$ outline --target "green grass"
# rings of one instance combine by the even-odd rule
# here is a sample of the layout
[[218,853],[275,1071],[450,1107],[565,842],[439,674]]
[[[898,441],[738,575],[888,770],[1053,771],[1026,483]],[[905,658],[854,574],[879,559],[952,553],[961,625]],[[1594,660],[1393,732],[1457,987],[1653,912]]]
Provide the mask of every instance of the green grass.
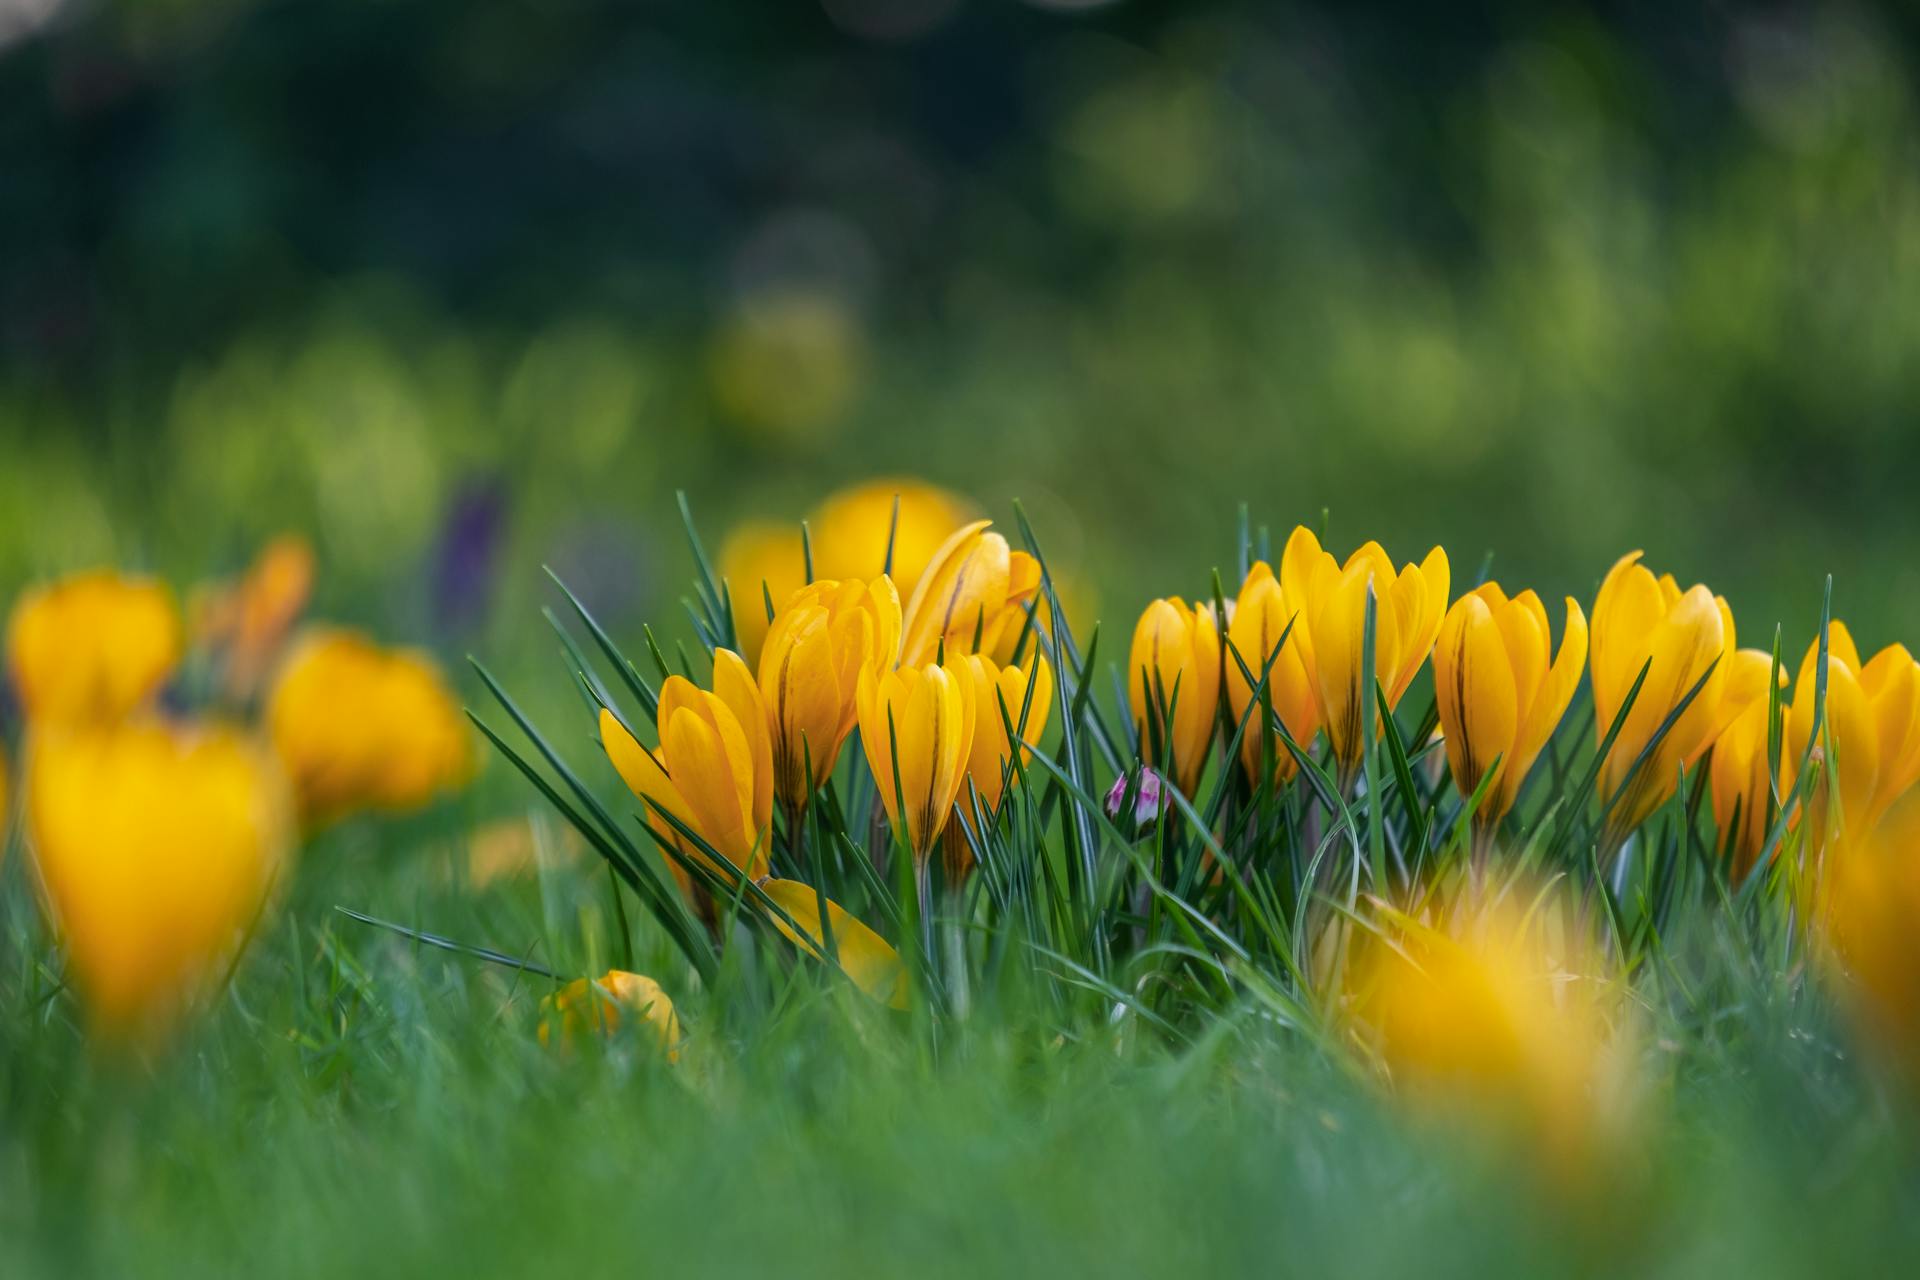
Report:
[[[1647,1038],[1647,1069],[1661,1084],[1660,1121],[1617,1178],[1571,1209],[1497,1154],[1400,1122],[1350,1069],[1243,1015],[1176,1052],[1131,1029],[1053,1048],[1013,1020],[979,1017],[934,1045],[799,973],[772,1011],[726,1006],[738,993],[678,993],[692,1040],[674,1068],[629,1042],[563,1056],[532,1036],[539,984],[340,921],[328,901],[416,902],[422,922],[512,947],[541,937],[544,909],[565,919],[597,893],[590,871],[519,887],[478,900],[431,888],[429,840],[403,847],[321,849],[301,894],[212,1019],[157,1061],[119,1062],[89,1056],[63,999],[26,1018],[19,948],[3,970],[10,1042],[0,1062],[0,1266],[6,1275],[519,1273],[568,1267],[702,1274],[1155,1274],[1222,1271],[1303,1274],[1899,1274],[1898,1257],[1920,1257],[1912,1131],[1839,1048],[1815,1001],[1759,998]],[[580,928],[556,936],[585,951]]]
[[[1514,1158],[1459,1131],[1408,1123],[1364,1073],[1242,1004],[1178,1045],[1133,1019],[1050,1025],[1051,1012],[1017,992],[939,1030],[883,1011],[809,967],[749,961],[747,934],[711,990],[699,990],[656,932],[643,929],[638,965],[669,983],[690,1038],[672,1067],[632,1037],[563,1054],[536,1042],[537,999],[551,984],[349,921],[332,907],[352,904],[531,958],[562,973],[599,971],[612,945],[604,873],[592,859],[475,893],[445,874],[473,819],[462,805],[395,827],[356,823],[320,839],[291,900],[222,1001],[170,1051],[134,1059],[91,1053],[71,1000],[47,993],[49,956],[18,857],[5,875],[7,948],[0,969],[0,1274],[14,1275],[601,1273],[615,1266],[678,1274],[923,1275],[1264,1272],[1308,1275],[1897,1274],[1920,1253],[1920,1150],[1911,1117],[1852,1055],[1820,991],[1739,956],[1734,930],[1686,956],[1696,1003],[1648,1000],[1642,1054],[1651,1112],[1633,1151],[1584,1195],[1564,1198]],[[497,772],[478,808],[514,794]]]

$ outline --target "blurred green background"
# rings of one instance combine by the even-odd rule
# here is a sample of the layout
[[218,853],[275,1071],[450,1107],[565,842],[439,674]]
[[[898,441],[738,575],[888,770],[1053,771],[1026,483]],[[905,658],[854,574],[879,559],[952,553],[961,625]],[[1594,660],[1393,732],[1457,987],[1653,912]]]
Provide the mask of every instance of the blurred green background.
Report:
[[1622,549],[1726,592],[1754,645],[1781,619],[1796,653],[1816,619],[1823,573],[1866,644],[1919,639],[1920,196],[1914,79],[1920,20],[1909,6],[1467,6],[960,0],[644,3],[633,0],[0,0],[0,586],[103,558],[154,565],[180,580],[235,565],[271,531],[305,529],[321,547],[323,607],[407,638],[506,656],[543,639],[539,563],[552,562],[617,623],[665,613],[687,574],[671,493],[684,487],[712,537],[746,515],[797,516],[836,483],[913,472],[972,494],[997,514],[1025,499],[1051,553],[1097,585],[1108,622],[1126,626],[1146,594],[1199,591],[1229,556],[1237,502],[1280,530],[1329,508],[1337,550],[1376,534],[1402,559],[1440,540],[1466,579],[1488,549],[1503,580],[1583,596]]

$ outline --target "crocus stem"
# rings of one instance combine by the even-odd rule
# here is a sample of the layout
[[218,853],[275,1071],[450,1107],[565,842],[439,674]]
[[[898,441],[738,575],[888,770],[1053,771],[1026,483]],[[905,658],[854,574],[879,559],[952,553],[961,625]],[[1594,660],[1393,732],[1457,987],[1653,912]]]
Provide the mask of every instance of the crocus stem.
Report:
[[930,867],[931,859],[927,856],[918,856],[915,860],[915,882],[920,920],[922,954],[924,962],[930,970],[935,966],[932,901]]
[[956,1019],[966,1019],[970,1005],[970,994],[965,951],[965,923],[960,917],[958,895],[950,903],[953,909],[943,924],[944,966],[948,991],[953,1013]]

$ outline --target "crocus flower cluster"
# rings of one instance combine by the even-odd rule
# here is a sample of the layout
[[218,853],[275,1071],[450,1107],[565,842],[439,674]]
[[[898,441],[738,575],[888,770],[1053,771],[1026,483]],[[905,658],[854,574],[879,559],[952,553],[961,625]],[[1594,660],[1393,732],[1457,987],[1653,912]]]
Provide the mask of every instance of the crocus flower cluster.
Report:
[[283,876],[300,828],[362,808],[413,808],[467,777],[472,760],[464,725],[436,670],[423,657],[390,653],[351,633],[319,629],[289,643],[313,581],[313,554],[303,541],[286,537],[271,543],[244,577],[195,591],[189,625],[168,586],[153,578],[95,569],[26,590],[15,603],[7,629],[7,666],[25,720],[20,752],[26,831],[46,906],[98,1028],[112,1037],[146,1038],[164,1031],[255,922]]
[[[803,582],[773,604],[755,672],[737,651],[715,649],[710,692],[676,675],[660,688],[652,746],[645,746],[611,707],[599,715],[600,738],[615,769],[648,808],[648,827],[702,918],[714,922],[714,893],[692,870],[715,872],[722,887],[738,875],[765,887],[775,810],[782,815],[789,847],[800,853],[808,806],[833,773],[855,729],[893,831],[923,874],[942,847],[950,881],[963,881],[973,863],[969,847],[952,824],[954,815],[990,814],[1000,805],[1008,775],[1044,733],[1051,706],[1052,672],[1033,637],[1041,567],[982,521],[960,526],[927,557],[907,605],[889,574]],[[863,984],[891,1000],[894,970]],[[874,562],[884,560],[885,524],[879,527]],[[833,927],[841,948],[852,931]],[[772,600],[771,581],[754,593]]]
[[[1126,677],[1141,759],[1191,795],[1215,746],[1239,737],[1240,765],[1257,785],[1262,758],[1272,763],[1271,784],[1286,785],[1323,736],[1332,774],[1343,787],[1353,787],[1367,746],[1431,656],[1436,713],[1449,770],[1461,797],[1477,797],[1473,821],[1490,834],[1508,817],[1582,682],[1590,674],[1597,742],[1607,747],[1595,780],[1608,844],[1617,846],[1673,796],[1682,772],[1708,758],[1713,809],[1737,875],[1752,869],[1802,759],[1821,761],[1835,785],[1812,788],[1807,806],[1821,843],[1841,829],[1863,837],[1920,778],[1920,663],[1897,643],[1864,662],[1842,622],[1830,631],[1824,722],[1815,740],[1817,643],[1778,702],[1768,697],[1771,655],[1737,647],[1733,613],[1724,598],[1644,568],[1637,551],[1620,558],[1601,583],[1590,620],[1578,601],[1567,598],[1557,648],[1546,609],[1532,590],[1510,596],[1497,582],[1484,582],[1448,604],[1449,569],[1443,549],[1399,569],[1376,542],[1337,562],[1303,526],[1287,542],[1279,573],[1257,561],[1224,608],[1167,598],[1149,603],[1135,628]],[[1769,756],[1769,706],[1780,708],[1777,760]],[[1374,668],[1364,669],[1365,622],[1372,607]]]

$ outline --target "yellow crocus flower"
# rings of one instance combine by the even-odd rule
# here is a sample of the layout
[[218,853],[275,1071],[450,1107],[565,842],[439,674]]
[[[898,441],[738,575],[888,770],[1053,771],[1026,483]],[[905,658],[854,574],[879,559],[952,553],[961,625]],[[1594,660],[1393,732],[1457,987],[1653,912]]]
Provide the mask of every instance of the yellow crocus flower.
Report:
[[[973,820],[973,797],[987,815],[993,815],[1000,803],[1013,750],[1008,725],[1019,734],[1022,764],[1029,759],[1049,720],[1053,690],[1051,669],[1043,655],[1031,653],[1026,666],[1001,666],[985,655],[964,655],[954,664],[972,684],[975,722],[966,768],[968,782],[957,796],[964,816]],[[972,853],[958,824],[949,827],[945,839],[946,864],[950,880],[957,882],[972,868]]]
[[[1335,758],[1348,780],[1357,772],[1365,750],[1364,725],[1380,732],[1373,682],[1384,691],[1388,708],[1395,708],[1432,650],[1449,597],[1450,569],[1445,551],[1436,545],[1419,566],[1409,563],[1395,573],[1392,560],[1376,541],[1362,545],[1341,565],[1322,548],[1316,536],[1302,525],[1291,535],[1283,553],[1280,579],[1285,600],[1301,614],[1294,630]],[[1376,598],[1374,679],[1363,679],[1361,668],[1364,649],[1366,599],[1369,588]]]
[[[1682,592],[1671,575],[1656,576],[1638,562],[1642,553],[1634,550],[1617,561],[1601,585],[1592,613],[1591,668],[1597,738],[1603,741],[1644,666],[1647,678],[1602,766],[1597,783],[1601,800],[1615,805],[1608,822],[1617,842],[1674,794],[1680,770],[1693,764],[1754,698],[1764,696],[1772,659],[1761,651],[1737,651],[1733,616],[1725,600],[1699,584]],[[1704,675],[1706,682],[1630,783],[1626,776],[1661,725]]]
[[145,718],[107,726],[55,727],[34,734],[27,758],[25,792],[31,846],[50,912],[67,948],[71,970],[98,1025],[113,1035],[162,1031],[203,980],[213,975],[257,917],[287,849],[289,808],[284,775],[254,739],[230,727],[211,725],[176,726]]
[[1007,659],[1025,626],[1027,610],[1037,598],[1042,576],[1038,561],[1024,552],[1012,550],[1003,536],[989,529],[990,521],[979,520],[957,529],[935,553],[912,593],[906,608],[899,663],[910,666],[933,662],[943,650],[948,657],[979,652]]
[[[1730,874],[1735,884],[1745,879],[1757,862],[1768,835],[1768,797],[1771,784],[1768,755],[1769,733],[1767,698],[1758,698],[1749,703],[1730,723],[1713,745],[1709,768],[1711,803],[1722,846],[1731,848]],[[1783,745],[1782,773],[1791,771]]]
[[[894,539],[890,578],[909,595],[931,560],[954,528],[973,516],[971,505],[957,495],[916,479],[877,479],[839,491],[814,508],[807,518],[814,574],[821,579],[869,579],[886,571],[889,533]],[[757,521],[739,527],[723,542],[719,567],[731,589],[741,653],[751,661],[760,653],[768,625],[764,601],[771,599],[777,606],[805,584],[805,557],[798,524]],[[899,499],[897,527],[894,522],[894,500]]]
[[[765,705],[742,658],[721,648],[714,653],[713,692],[701,690],[685,677],[671,676],[661,688],[656,720],[659,747],[651,751],[641,746],[611,712],[603,708],[599,718],[600,737],[611,762],[632,791],[655,811],[651,827],[660,839],[726,879],[730,877],[660,814],[669,814],[750,879],[766,875],[774,787],[774,758]],[[684,889],[692,890],[692,881],[671,858],[668,863]],[[707,905],[706,894],[692,893],[697,904]]]
[[766,702],[774,756],[777,798],[789,812],[797,812],[810,792],[831,775],[843,743],[856,721],[858,684],[862,671],[892,666],[901,638],[901,607],[892,581],[883,576],[869,580],[819,580],[797,591],[775,619],[762,649],[758,683]]
[[681,1032],[673,1003],[654,978],[613,969],[598,980],[579,978],[541,1000],[538,1037],[543,1046],[557,1039],[561,1048],[570,1048],[577,1037],[588,1029],[609,1037],[618,1033],[626,1018],[636,1014],[649,1026],[669,1062],[678,1061]]
[[1377,1053],[1402,1101],[1429,1118],[1460,1125],[1467,1134],[1503,1139],[1539,1160],[1544,1172],[1578,1185],[1625,1134],[1632,1116],[1625,1072],[1630,1071],[1632,1040],[1615,1015],[1612,983],[1598,958],[1584,953],[1570,930],[1558,946],[1550,945],[1539,919],[1529,921],[1506,907],[1479,911],[1468,906],[1438,925],[1400,916],[1390,919],[1392,946],[1381,941],[1364,949],[1356,966],[1354,1008],[1363,1038]]
[[1256,683],[1266,673],[1265,700],[1295,743],[1306,751],[1318,729],[1318,704],[1307,674],[1296,611],[1267,563],[1254,563],[1234,604],[1227,639],[1233,651],[1224,662],[1224,678],[1235,725],[1246,719],[1239,753],[1248,778],[1257,784],[1262,755],[1271,759],[1280,783],[1293,778],[1298,766],[1290,752],[1280,743],[1257,708],[1249,717]]
[[468,724],[436,663],[422,652],[381,647],[356,631],[318,626],[305,632],[290,651],[269,694],[265,717],[273,745],[293,781],[302,817],[312,826],[364,809],[404,811],[422,807],[438,795],[466,784],[476,766]]
[[1497,584],[1488,582],[1456,601],[1443,619],[1433,656],[1438,711],[1452,777],[1461,796],[1472,796],[1492,768],[1495,772],[1475,819],[1491,829],[1510,810],[1524,780],[1567,709],[1585,666],[1588,636],[1586,618],[1578,603],[1568,597],[1560,651],[1554,656],[1545,608],[1531,589],[1509,599]]
[[956,658],[945,665],[904,666],[891,671],[864,670],[860,676],[858,717],[863,747],[893,827],[906,840],[918,865],[925,865],[950,816],[966,779],[976,721],[975,682]]
[[[1920,780],[1920,665],[1903,645],[1889,645],[1863,664],[1856,644],[1844,623],[1835,619],[1830,628],[1826,726],[1823,731],[1821,749],[1830,741],[1838,758],[1831,762],[1837,777],[1843,820],[1857,835],[1872,830],[1891,805]],[[1787,738],[1795,768],[1812,735],[1818,654],[1817,639],[1809,648],[1799,671],[1789,716]],[[1791,772],[1782,786],[1792,786]]]
[[1191,606],[1177,597],[1152,601],[1143,612],[1133,634],[1126,674],[1130,704],[1144,761],[1172,778],[1184,794],[1191,795],[1203,771],[1217,723],[1222,661],[1222,645],[1212,605]]
[[8,660],[28,720],[45,723],[102,722],[124,717],[150,701],[177,667],[183,652],[183,626],[171,591],[159,582],[103,569],[77,574],[25,592],[14,606],[8,630]]

